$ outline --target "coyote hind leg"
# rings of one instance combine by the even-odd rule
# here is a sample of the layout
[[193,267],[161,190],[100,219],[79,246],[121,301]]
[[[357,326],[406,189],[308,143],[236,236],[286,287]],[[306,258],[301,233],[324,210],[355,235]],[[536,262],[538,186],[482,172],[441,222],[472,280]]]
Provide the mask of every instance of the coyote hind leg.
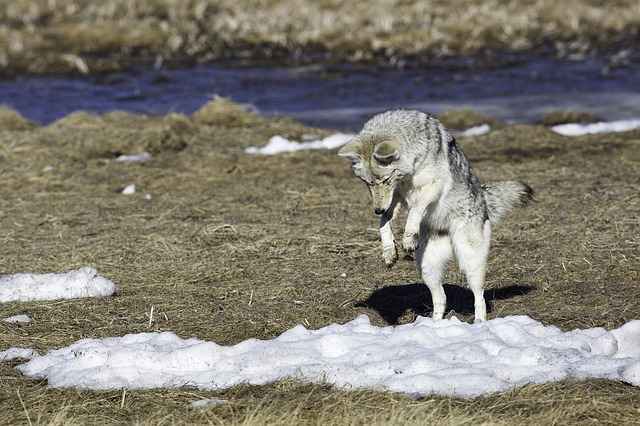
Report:
[[491,226],[489,220],[482,223],[469,223],[462,226],[452,235],[452,239],[455,253],[460,268],[466,276],[469,287],[473,293],[474,299],[475,322],[486,321],[486,303],[484,297],[484,285],[488,255],[489,251],[491,234]]
[[436,320],[443,318],[446,305],[446,296],[442,284],[443,274],[448,262],[451,258],[452,254],[452,247],[449,235],[432,235],[425,241],[420,242],[416,251],[416,265],[423,280],[429,289],[433,303],[433,311],[432,318]]

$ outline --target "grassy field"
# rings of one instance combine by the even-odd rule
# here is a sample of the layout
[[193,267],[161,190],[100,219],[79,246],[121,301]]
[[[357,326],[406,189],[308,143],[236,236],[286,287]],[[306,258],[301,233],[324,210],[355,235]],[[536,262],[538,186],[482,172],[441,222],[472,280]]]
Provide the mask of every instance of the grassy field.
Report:
[[[78,112],[46,127],[36,127],[7,110],[0,110],[0,215],[1,273],[60,271],[90,265],[120,285],[121,293],[113,298],[1,304],[0,318],[21,313],[32,315],[33,323],[23,326],[0,323],[0,347],[21,346],[42,350],[65,346],[83,337],[106,337],[161,329],[229,345],[250,337],[270,338],[299,323],[314,328],[368,314],[376,325],[406,323],[431,311],[427,288],[417,284],[413,263],[404,260],[389,271],[384,267],[367,192],[334,152],[302,152],[269,157],[249,157],[241,151],[246,146],[264,144],[274,133],[294,137],[327,134],[284,119],[262,119],[218,100],[190,118],[175,114],[152,119],[118,112],[100,117]],[[514,213],[495,230],[488,277],[489,318],[521,313],[563,328],[603,326],[611,329],[640,316],[640,132],[567,138],[554,134],[542,126],[505,126],[485,136],[460,141],[483,181],[520,178],[536,188],[538,203]],[[622,383],[599,380],[527,386],[511,392],[470,400],[435,397],[414,400],[402,395],[369,391],[340,391],[327,386],[285,381],[266,386],[243,386],[216,393],[191,389],[99,392],[48,389],[45,383],[23,379],[9,362],[0,364],[0,424],[140,423],[145,424],[497,424],[640,424],[640,389]],[[460,318],[471,320],[473,307],[471,293],[462,287],[463,277],[453,266],[446,279],[450,306]],[[117,154],[143,151],[151,151],[154,160],[139,165],[113,162]],[[223,398],[229,403],[204,410],[189,409],[189,402],[205,397]],[[138,193],[127,196],[117,192],[128,183],[137,183]],[[153,305],[155,314],[150,327],[148,314]]]
[[[410,62],[430,62],[437,58],[501,51],[520,52],[544,49],[565,57],[580,57],[597,50],[611,50],[610,54],[636,46],[640,36],[640,4],[635,0],[569,0],[561,2],[548,0],[430,0],[375,0],[364,2],[337,0],[308,1],[304,0],[109,0],[98,2],[87,0],[16,0],[0,4],[0,72],[5,75],[27,72],[94,72],[116,70],[141,61],[208,61],[216,59],[263,60],[292,63],[323,61],[379,62],[394,65]],[[623,52],[615,61],[626,58],[630,51]]]

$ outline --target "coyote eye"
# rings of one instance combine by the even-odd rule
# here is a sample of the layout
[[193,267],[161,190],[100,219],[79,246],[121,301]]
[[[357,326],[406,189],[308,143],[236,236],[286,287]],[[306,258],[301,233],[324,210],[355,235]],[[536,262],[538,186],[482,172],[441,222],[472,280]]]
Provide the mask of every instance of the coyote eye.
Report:
[[395,177],[397,173],[396,172],[398,171],[394,170],[393,169],[392,173],[382,179],[381,179],[380,183],[385,184],[386,184],[390,183],[391,179]]

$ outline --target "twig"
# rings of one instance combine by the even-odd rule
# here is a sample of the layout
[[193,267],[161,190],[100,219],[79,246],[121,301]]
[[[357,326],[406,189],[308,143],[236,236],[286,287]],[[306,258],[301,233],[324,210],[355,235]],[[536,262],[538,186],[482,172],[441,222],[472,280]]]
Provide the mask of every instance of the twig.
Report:
[[214,228],[209,231],[210,233],[214,233],[220,230],[226,229],[230,229],[233,233],[237,233],[237,230],[234,225],[228,224],[224,224]]
[[152,304],[150,311],[148,327],[149,329],[152,326],[153,320],[154,307]]
[[32,426],[32,422],[29,415],[28,411],[24,402],[20,394],[19,389],[16,389],[17,395],[22,406],[28,421],[28,425]]

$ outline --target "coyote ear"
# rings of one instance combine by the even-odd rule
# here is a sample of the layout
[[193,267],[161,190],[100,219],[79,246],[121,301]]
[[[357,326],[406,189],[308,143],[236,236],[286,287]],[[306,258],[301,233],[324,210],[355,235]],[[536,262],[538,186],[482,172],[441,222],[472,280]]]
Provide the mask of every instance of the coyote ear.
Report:
[[380,163],[385,165],[389,164],[394,161],[398,160],[400,156],[399,151],[399,143],[396,141],[390,140],[392,141],[385,141],[378,144],[376,146],[373,153],[373,157]]
[[338,152],[338,155],[345,158],[349,160],[353,163],[356,163],[362,161],[362,157],[361,152],[362,142],[354,138],[340,149]]

